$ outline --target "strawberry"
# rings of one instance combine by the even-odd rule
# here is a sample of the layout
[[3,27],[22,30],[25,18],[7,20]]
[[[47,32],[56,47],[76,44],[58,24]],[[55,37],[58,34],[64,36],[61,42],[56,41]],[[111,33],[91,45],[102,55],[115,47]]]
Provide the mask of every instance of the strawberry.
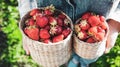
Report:
[[77,35],[80,40],[85,40],[86,39],[88,35],[87,34],[85,31],[81,30]]
[[48,15],[52,15],[53,13],[50,9],[46,9],[44,12],[44,14]]
[[48,30],[44,29],[41,29],[39,34],[40,36],[40,38],[45,39],[46,39],[50,38],[50,34],[49,34]]
[[51,35],[57,35],[62,33],[62,27],[57,25],[58,26],[51,27],[50,31],[49,31]]
[[75,31],[77,33],[81,31],[81,30],[80,26],[77,24],[74,25]]
[[100,15],[99,17],[101,22],[104,22],[105,21],[105,17]]
[[92,26],[96,26],[101,22],[98,16],[92,15],[94,16],[90,16],[88,19],[88,23]]
[[95,43],[96,42],[93,37],[89,37],[86,42],[89,43]]
[[104,38],[105,34],[105,30],[98,26],[97,29],[97,33],[94,34],[94,36],[97,41],[102,41]]
[[49,31],[50,29],[50,25],[48,25],[43,28]]
[[43,42],[48,44],[49,43],[52,41],[49,39],[45,39]]
[[104,39],[105,33],[101,32],[95,34],[95,39],[99,41],[102,41]]
[[57,31],[56,32],[57,35],[62,33],[62,29],[63,30],[61,26],[56,26]]
[[50,25],[54,26],[57,25],[57,21],[54,17],[50,16],[49,19],[49,21]]
[[97,31],[97,26],[94,26],[88,29],[88,33],[91,37],[92,36],[96,34],[98,30]]
[[31,19],[29,19],[24,23],[28,26],[33,26],[34,25],[34,21],[31,17]]
[[91,27],[90,26],[87,22],[86,20],[81,20],[79,26],[80,24],[80,28],[83,30],[87,30]]
[[70,34],[71,30],[70,28],[66,28],[68,29],[64,29],[62,33],[63,34],[65,38]]
[[58,17],[64,20],[66,17],[65,15],[61,13],[61,14],[58,15]]
[[88,12],[84,14],[83,14],[81,18],[81,19],[85,20],[89,20],[88,19],[91,15],[92,14]]
[[49,6],[44,9],[44,14],[47,15],[52,15],[54,13],[55,9],[56,8],[52,5]]
[[26,35],[30,38],[34,40],[39,40],[39,29],[37,27],[33,26],[29,26],[29,27],[24,28],[24,31]]
[[41,13],[38,13],[34,15],[33,18],[35,21],[37,17],[37,16],[41,17],[45,14]]
[[34,16],[35,14],[40,13],[40,10],[38,9],[34,9],[30,12],[30,16]]
[[58,35],[52,38],[54,39],[52,39],[53,43],[55,43],[61,41],[64,39],[64,35],[63,34],[59,34],[61,35]]
[[99,25],[101,28],[105,30],[106,28],[107,30],[107,23],[105,22],[101,22]]
[[59,26],[63,26],[63,20],[61,18],[57,18],[57,23]]
[[105,30],[103,28],[99,27],[97,28],[97,32],[100,32],[105,33]]
[[45,16],[39,17],[41,16],[37,16],[36,19],[36,23],[40,28],[41,26],[41,28],[46,26],[48,23],[48,18]]

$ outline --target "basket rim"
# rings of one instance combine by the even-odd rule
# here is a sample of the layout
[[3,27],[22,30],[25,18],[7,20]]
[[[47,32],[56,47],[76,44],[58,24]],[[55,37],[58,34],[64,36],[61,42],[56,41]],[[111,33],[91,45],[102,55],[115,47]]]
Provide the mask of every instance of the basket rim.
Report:
[[[71,23],[70,22],[71,28],[71,33],[67,36],[68,37],[63,40],[55,43],[51,43],[53,42],[46,44],[48,43],[45,43],[38,41],[32,39],[27,36],[24,32],[22,28],[23,28],[21,24],[23,23],[24,18],[28,15],[30,15],[28,14],[32,11],[30,9],[22,18],[19,23],[19,28],[22,34],[23,35],[29,39],[36,42],[40,44],[49,45],[57,45],[67,40],[71,37],[72,37],[73,31],[73,22],[69,16],[62,11],[58,9],[54,9],[58,11],[59,11],[67,17],[67,19],[69,19]],[[34,8],[37,9],[44,9],[46,7],[41,7],[39,8]],[[33,8],[32,10],[34,10]]]

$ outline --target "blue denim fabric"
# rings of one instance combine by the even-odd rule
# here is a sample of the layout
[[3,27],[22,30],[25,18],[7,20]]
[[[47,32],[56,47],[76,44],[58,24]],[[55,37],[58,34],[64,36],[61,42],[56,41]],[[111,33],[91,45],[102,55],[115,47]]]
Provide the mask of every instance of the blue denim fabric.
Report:
[[78,64],[79,62],[81,67],[86,67],[91,63],[95,62],[98,58],[90,59],[86,59],[82,58],[76,54],[74,52],[72,58],[69,62],[68,65],[68,67],[78,67]]
[[[21,17],[28,11],[34,8],[39,7],[43,7],[53,4],[57,9],[61,10],[67,14],[73,21],[73,23],[80,17],[81,17],[82,14],[88,11],[90,11],[103,15],[107,17],[110,12],[111,8],[112,4],[113,6],[114,1],[118,1],[116,0],[18,0],[20,15]],[[119,7],[116,9],[120,9],[120,7]]]

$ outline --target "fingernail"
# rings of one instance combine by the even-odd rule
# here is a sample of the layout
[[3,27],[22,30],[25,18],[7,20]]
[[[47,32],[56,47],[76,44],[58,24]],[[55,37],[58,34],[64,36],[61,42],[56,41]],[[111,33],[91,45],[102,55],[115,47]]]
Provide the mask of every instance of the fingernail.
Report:
[[105,53],[109,53],[110,51],[110,49],[106,49],[105,52]]
[[29,53],[30,52],[26,51],[26,55],[29,55]]

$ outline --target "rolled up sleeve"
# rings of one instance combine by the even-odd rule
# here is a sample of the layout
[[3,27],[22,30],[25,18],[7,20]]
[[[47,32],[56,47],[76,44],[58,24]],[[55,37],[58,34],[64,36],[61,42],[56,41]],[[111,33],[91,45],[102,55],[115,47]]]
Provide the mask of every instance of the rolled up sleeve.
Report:
[[32,9],[37,8],[37,5],[36,0],[18,0],[18,9],[20,14],[20,18],[22,18],[26,13]]
[[[120,0],[118,3],[116,2],[118,4],[116,9],[113,8],[113,11],[112,9],[108,17],[106,18],[108,19],[112,19],[116,21],[120,22]],[[116,4],[115,5],[116,7]],[[114,6],[114,5],[113,4],[113,6]]]

